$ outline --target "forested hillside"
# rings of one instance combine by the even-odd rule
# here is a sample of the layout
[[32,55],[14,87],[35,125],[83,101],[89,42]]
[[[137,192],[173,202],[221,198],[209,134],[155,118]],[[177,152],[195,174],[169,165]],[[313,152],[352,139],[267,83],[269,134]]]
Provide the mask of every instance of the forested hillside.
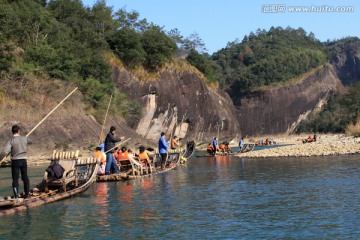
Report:
[[[112,54],[116,54],[128,68],[143,67],[149,71],[155,70],[173,57],[176,52],[176,43],[159,27],[154,24],[147,23],[146,19],[140,19],[137,12],[127,12],[123,9],[113,12],[112,7],[107,6],[105,1],[97,1],[91,8],[85,7],[80,0],[52,0],[48,1],[40,0],[16,0],[12,1],[0,1],[0,63],[1,79],[11,80],[27,79],[30,85],[33,78],[55,79],[74,84],[79,86],[89,106],[100,111],[95,112],[102,114],[108,100],[115,88],[111,78],[111,65],[105,60]],[[126,98],[125,94],[115,90],[113,101],[119,117],[129,114],[140,114],[139,104]]]
[[332,92],[328,102],[322,111],[311,114],[308,119],[301,124],[297,130],[297,132],[343,132],[347,131],[353,133],[360,134],[360,70],[359,62],[360,48],[360,39],[356,37],[350,37],[335,41],[329,41],[324,44],[328,50],[330,62],[338,68],[338,75],[344,85],[349,87],[348,92],[343,94]]
[[312,114],[296,131],[301,132],[345,132],[347,127],[359,123],[360,92],[355,84],[359,79],[358,60],[357,56],[360,51],[360,39],[353,37],[322,43],[316,39],[313,33],[308,34],[302,29],[272,27],[268,31],[258,29],[255,33],[251,33],[241,41],[229,42],[227,46],[210,56],[192,51],[186,59],[206,75],[210,81],[216,82],[229,93],[235,104],[252,91],[269,88],[269,87],[296,83],[297,79],[307,76],[329,61],[336,66],[337,73],[344,85],[350,87],[349,92],[345,94],[333,92],[330,99],[322,111],[318,111]]
[[[250,92],[261,87],[286,83],[312,71],[328,62],[342,52],[351,52],[359,43],[359,38],[350,38],[340,41],[322,43],[316,39],[313,33],[307,33],[302,29],[272,27],[268,31],[259,29],[254,33],[252,32],[241,41],[229,42],[227,46],[210,56],[206,52],[205,44],[196,33],[184,38],[176,28],[166,33],[163,28],[140,17],[140,13],[134,11],[128,12],[124,9],[115,10],[106,4],[106,0],[99,0],[92,7],[84,6],[81,0],[2,0],[0,4],[0,81],[27,81],[27,84],[33,84],[38,79],[51,79],[79,86],[89,110],[98,120],[102,119],[110,95],[114,94],[112,110],[120,119],[129,115],[141,115],[141,110],[138,102],[130,99],[116,88],[112,79],[110,60],[118,58],[123,66],[130,71],[156,73],[167,63],[185,55],[186,60],[204,74],[208,83],[226,90],[233,98],[240,98]],[[347,124],[356,121],[359,114],[358,107],[348,107],[355,105],[347,102],[340,107],[348,109],[344,113],[335,115],[341,125],[322,127],[309,127],[310,122],[300,129],[323,131],[344,131]],[[11,94],[11,90],[5,83],[0,94]],[[343,96],[333,97],[334,104],[341,104]],[[357,99],[359,91],[350,91],[352,95],[349,99]],[[348,74],[344,74],[344,78],[348,77],[349,86],[354,85]],[[317,117],[313,116],[314,121],[318,122]],[[344,71],[340,68],[339,73]]]

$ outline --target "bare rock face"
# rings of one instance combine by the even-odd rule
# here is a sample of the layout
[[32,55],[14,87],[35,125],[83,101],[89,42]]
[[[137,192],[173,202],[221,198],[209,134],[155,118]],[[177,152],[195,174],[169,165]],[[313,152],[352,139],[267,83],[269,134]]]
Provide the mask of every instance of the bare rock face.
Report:
[[341,54],[334,55],[331,61],[335,68],[335,70],[342,82],[345,86],[349,86],[355,84],[358,79],[360,79],[360,43],[354,43],[353,46],[347,46]]
[[260,135],[284,133],[291,133],[302,120],[317,106],[326,102],[328,95],[332,90],[336,91],[343,90],[343,86],[332,65],[328,64],[316,72],[294,84],[287,86],[275,87],[268,90],[254,92],[236,102],[238,118],[240,123],[240,128],[242,133],[248,135]]
[[219,135],[220,139],[227,140],[234,138],[239,132],[239,126],[234,107],[231,100],[227,94],[221,91],[214,91],[207,86],[204,82],[197,74],[188,72],[177,73],[171,69],[162,72],[158,78],[150,81],[140,81],[135,77],[130,75],[126,70],[115,67],[113,69],[114,77],[117,87],[127,94],[131,99],[135,99],[141,102],[143,113],[140,119],[132,118],[127,119],[129,124],[138,134],[151,141],[156,141],[159,137],[161,132],[165,132],[168,136],[172,135],[176,135],[180,138],[189,139],[197,141],[210,140],[214,137]]

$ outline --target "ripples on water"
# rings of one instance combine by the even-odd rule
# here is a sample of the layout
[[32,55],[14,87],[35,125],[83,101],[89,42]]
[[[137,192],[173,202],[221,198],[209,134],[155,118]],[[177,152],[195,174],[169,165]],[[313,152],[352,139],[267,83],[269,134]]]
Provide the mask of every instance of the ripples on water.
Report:
[[[127,182],[96,183],[84,194],[62,201],[42,206],[14,215],[1,217],[0,226],[0,239],[16,239],[20,238],[31,239],[121,239],[145,238],[156,239],[260,239],[352,239],[360,237],[360,196],[359,192],[360,180],[360,156],[263,159],[244,159],[233,157],[201,158],[192,158],[187,163],[168,173]],[[2,195],[10,194],[9,169],[0,169],[0,188]],[[30,169],[35,178],[41,179],[42,169]]]

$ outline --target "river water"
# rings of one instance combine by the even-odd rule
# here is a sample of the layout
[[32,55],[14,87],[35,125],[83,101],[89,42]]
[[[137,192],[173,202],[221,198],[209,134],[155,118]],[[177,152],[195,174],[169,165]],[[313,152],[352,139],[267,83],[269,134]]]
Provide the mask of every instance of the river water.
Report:
[[[360,237],[360,155],[323,157],[248,159],[230,156],[224,157],[192,157],[186,164],[166,173],[150,177],[124,182],[96,183],[85,193],[69,199],[45,205],[23,212],[0,218],[0,239],[7,239],[182,239],[355,239]],[[0,169],[0,192],[2,196],[11,194],[10,168]],[[41,179],[45,167],[30,167],[32,184]]]

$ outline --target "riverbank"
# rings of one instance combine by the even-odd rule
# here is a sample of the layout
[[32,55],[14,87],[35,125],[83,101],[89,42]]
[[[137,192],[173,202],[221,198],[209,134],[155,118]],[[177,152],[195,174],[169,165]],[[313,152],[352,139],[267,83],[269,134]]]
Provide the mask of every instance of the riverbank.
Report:
[[292,156],[297,157],[320,156],[335,155],[356,154],[360,154],[360,137],[356,137],[341,135],[319,135],[316,142],[310,143],[302,143],[302,141],[305,137],[294,136],[282,137],[278,139],[274,139],[277,144],[281,145],[292,144],[290,145],[273,148],[254,151],[239,154],[236,156],[243,157],[259,158],[266,157],[287,157]]

